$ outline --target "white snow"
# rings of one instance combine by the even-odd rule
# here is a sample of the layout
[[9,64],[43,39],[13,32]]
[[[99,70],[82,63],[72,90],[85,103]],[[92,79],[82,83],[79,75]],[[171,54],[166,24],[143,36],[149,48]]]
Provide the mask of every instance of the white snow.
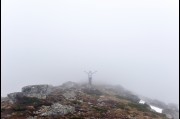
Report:
[[145,101],[141,100],[138,102],[141,104],[145,104]]
[[150,105],[151,109],[152,109],[157,112],[160,113],[162,113],[162,109],[154,106]]
[[[149,105],[151,108],[153,110],[159,113],[162,113],[162,110],[164,110],[155,106]],[[144,100],[140,100],[139,103],[141,104],[145,104],[145,101]]]

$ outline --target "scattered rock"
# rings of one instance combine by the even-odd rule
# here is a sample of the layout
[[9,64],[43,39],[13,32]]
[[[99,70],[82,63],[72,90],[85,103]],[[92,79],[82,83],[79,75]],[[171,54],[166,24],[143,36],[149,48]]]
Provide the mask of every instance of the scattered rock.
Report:
[[10,118],[15,119],[38,119],[47,118],[52,119],[56,118],[69,119],[101,119],[161,119],[166,117],[175,119],[179,119],[179,112],[173,104],[169,104],[168,108],[163,110],[163,114],[159,114],[155,112],[150,111],[150,107],[146,106],[146,104],[142,105],[139,104],[139,98],[135,95],[133,93],[129,92],[121,87],[115,87],[111,86],[103,87],[105,86],[99,87],[93,86],[89,87],[85,85],[81,86],[73,82],[67,82],[60,86],[55,87],[48,85],[36,85],[26,86],[22,88],[22,92],[19,92],[8,94],[8,97],[4,98],[1,97],[1,114],[2,114],[1,118],[4,119]]
[[76,95],[74,91],[68,91],[63,94],[63,95],[66,99],[71,100],[75,100],[76,99]]
[[27,119],[37,119],[37,117],[35,115],[34,117],[30,116],[31,117],[27,117]]
[[26,106],[26,109],[29,110],[35,110],[34,106]]
[[51,106],[46,106],[42,107],[39,111],[40,114],[41,112],[41,116],[54,116],[65,115],[69,113],[73,113],[75,110],[75,108],[71,106],[63,105],[62,105],[58,103],[55,103]]

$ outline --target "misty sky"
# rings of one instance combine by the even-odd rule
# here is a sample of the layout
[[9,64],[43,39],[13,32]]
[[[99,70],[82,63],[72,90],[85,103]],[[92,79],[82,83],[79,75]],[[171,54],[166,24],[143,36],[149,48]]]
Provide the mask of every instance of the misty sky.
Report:
[[2,65],[1,67],[2,97],[11,92],[20,91],[22,86],[37,84],[45,84],[60,85],[64,82],[69,81],[87,81],[87,76],[83,70],[98,70],[97,74],[93,78],[93,83],[100,82],[110,84],[119,84],[132,91],[145,96],[161,100],[165,102],[170,102],[179,103],[179,50],[179,40],[179,29],[178,0],[2,0],[2,29],[2,49]]

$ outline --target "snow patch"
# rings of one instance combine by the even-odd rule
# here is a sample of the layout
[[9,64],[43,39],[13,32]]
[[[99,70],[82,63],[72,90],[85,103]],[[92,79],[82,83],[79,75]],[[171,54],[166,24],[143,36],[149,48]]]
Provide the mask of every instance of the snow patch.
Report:
[[138,102],[141,104],[145,104],[145,101],[141,100]]
[[150,105],[151,109],[152,109],[157,112],[159,113],[163,113],[162,112],[163,109]]

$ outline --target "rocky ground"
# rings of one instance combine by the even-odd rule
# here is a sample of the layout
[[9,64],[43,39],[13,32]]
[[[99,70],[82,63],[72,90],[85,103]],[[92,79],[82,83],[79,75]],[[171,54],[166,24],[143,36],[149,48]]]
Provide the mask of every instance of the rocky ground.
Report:
[[168,119],[167,115],[154,112],[147,104],[140,104],[138,103],[140,99],[135,95],[130,92],[125,90],[121,87],[101,86],[94,86],[82,85],[71,82],[67,82],[60,86],[55,87],[47,85],[39,85],[27,86],[22,88],[22,92],[12,93],[7,96],[9,97],[1,98],[1,119]]

